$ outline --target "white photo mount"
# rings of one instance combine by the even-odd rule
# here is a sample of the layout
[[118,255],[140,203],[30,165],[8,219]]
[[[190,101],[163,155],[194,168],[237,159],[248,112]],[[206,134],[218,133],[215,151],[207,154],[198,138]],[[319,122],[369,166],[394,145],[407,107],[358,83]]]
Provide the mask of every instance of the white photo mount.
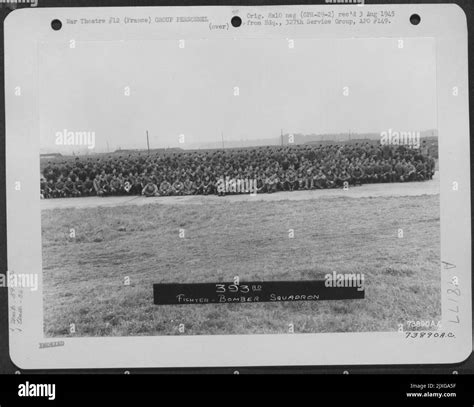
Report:
[[[6,164],[8,270],[14,274],[37,274],[39,283],[38,290],[15,288],[9,290],[10,330],[10,353],[12,361],[22,369],[193,367],[204,366],[363,365],[456,363],[465,360],[472,352],[469,122],[468,87],[467,23],[464,12],[456,5],[412,5],[373,5],[229,7],[184,7],[20,9],[10,14],[5,21]],[[224,43],[237,52],[253,42],[281,44],[281,56],[307,41],[364,41],[379,39],[399,53],[401,44],[418,41],[432,51],[436,68],[435,96],[437,133],[439,138],[440,198],[440,252],[439,265],[440,291],[442,337],[412,335],[405,331],[360,332],[254,334],[236,335],[194,335],[91,337],[82,335],[53,338],[44,336],[41,201],[38,193],[41,143],[40,134],[44,126],[42,104],[48,97],[44,84],[52,81],[44,67],[51,50],[70,50],[90,45],[111,49],[122,43],[137,44],[151,43],[166,49],[208,42]],[[330,60],[357,65],[355,60],[344,61],[344,55],[316,55],[315,64]],[[421,16],[421,23],[415,26],[409,19],[414,14]],[[52,29],[52,20],[62,21],[61,30]],[[237,15],[243,24],[233,28],[231,21]],[[138,59],[135,69],[130,75],[140,75],[140,63]],[[100,94],[96,98],[108,98],[113,109],[113,96]],[[261,49],[260,57],[265,59],[265,50]],[[40,346],[55,342],[54,346]],[[229,75],[240,73],[237,69]]]

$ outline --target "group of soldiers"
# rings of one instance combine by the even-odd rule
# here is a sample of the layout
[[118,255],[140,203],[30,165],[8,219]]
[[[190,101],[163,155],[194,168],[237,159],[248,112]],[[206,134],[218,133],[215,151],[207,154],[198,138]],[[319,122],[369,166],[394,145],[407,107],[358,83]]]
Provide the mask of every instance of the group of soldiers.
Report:
[[254,180],[258,193],[331,188],[339,188],[370,183],[421,181],[432,179],[435,169],[435,161],[424,144],[417,149],[404,146],[377,145],[367,142],[351,144],[276,146],[222,150],[145,153],[103,155],[94,157],[83,157],[55,162],[48,162],[42,171],[41,184],[41,198],[50,198],[93,196],[134,195],[154,196],[226,194],[242,192],[219,188],[221,180],[231,181]]

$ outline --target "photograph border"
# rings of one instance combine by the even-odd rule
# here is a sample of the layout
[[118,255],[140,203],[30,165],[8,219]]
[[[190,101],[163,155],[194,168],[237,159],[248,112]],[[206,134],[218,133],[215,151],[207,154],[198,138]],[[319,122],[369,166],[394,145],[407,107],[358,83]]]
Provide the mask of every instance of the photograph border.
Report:
[[[456,140],[447,144],[447,141],[440,140],[440,161],[446,162],[441,159],[443,152],[449,151],[450,154],[456,154],[455,157],[462,157],[462,159],[456,162],[456,170],[459,172],[451,172],[452,168],[444,167],[443,163],[439,166],[443,166],[443,171],[441,174],[441,184],[447,187],[450,179],[460,180],[460,184],[465,185],[470,185],[470,180],[466,175],[469,173],[465,169],[469,167],[469,160],[466,156],[468,151],[467,146],[468,139],[464,136],[469,133],[467,128],[469,124],[464,120],[468,117],[467,94],[468,85],[467,82],[467,71],[462,73],[462,69],[457,65],[459,58],[465,59],[467,65],[467,45],[461,37],[456,37],[457,33],[450,33],[454,36],[444,38],[445,42],[440,47],[444,47],[445,51],[449,50],[451,54],[450,59],[450,63],[457,68],[456,73],[457,83],[463,84],[465,88],[459,87],[466,90],[466,92],[461,92],[461,96],[458,104],[451,104],[447,102],[447,99],[442,98],[445,103],[438,101],[439,106],[443,107],[443,113],[445,117],[449,117],[451,120],[440,121],[440,124],[438,130],[440,134],[463,134],[462,138],[456,138]],[[462,190],[462,203],[458,201],[452,200],[448,204],[442,199],[442,209],[446,220],[446,216],[452,216],[455,214],[457,218],[466,219],[466,208],[468,208],[469,212],[467,216],[470,220],[470,205],[468,204],[470,195],[469,188]],[[456,236],[456,238],[462,241],[464,239],[470,243],[470,230],[462,229],[462,235],[457,230],[449,229],[458,226],[454,221],[449,225],[444,224],[442,227],[442,249],[447,248],[446,241],[443,245],[443,239],[446,239],[446,236]],[[310,357],[315,357],[304,353],[306,354],[291,355],[287,355],[276,361],[276,365],[288,365],[295,361],[297,365],[313,364],[314,360],[306,360]],[[7,141],[7,185],[10,187],[16,176],[8,177],[11,168],[14,172],[19,171],[19,167],[13,170],[14,167],[12,161],[8,162],[9,156],[13,159],[15,157],[15,153],[9,153],[8,139]],[[470,244],[469,247],[453,247],[455,248],[448,247],[453,251],[444,251],[442,255],[442,260],[449,257],[450,262],[454,262],[451,259],[460,253],[455,250],[460,250],[465,253],[470,250]],[[403,364],[414,363],[437,363],[430,360],[420,360],[412,362],[405,362],[405,356],[398,353],[392,356],[398,360],[390,360],[388,361],[390,365],[399,363]],[[268,349],[268,335],[262,335],[261,340],[259,335],[251,335],[259,341],[258,346],[262,349]],[[31,355],[17,355],[13,360],[18,362],[20,366],[25,365],[22,362],[30,363],[31,359]],[[28,205],[26,206],[19,201],[14,201],[15,212],[21,212],[20,208],[23,204],[23,211],[30,207],[31,203],[31,197],[23,201],[28,201]],[[313,339],[306,339],[308,335],[322,335],[320,334],[296,334],[295,336],[305,337],[303,342],[306,348],[310,348]],[[240,346],[243,353],[248,342],[246,338],[241,338],[243,343],[239,345],[236,343],[232,345],[237,352]],[[227,366],[241,366],[243,365],[238,357],[237,358],[231,357]],[[29,151],[28,156],[28,160],[35,164],[39,162],[39,157],[34,157],[34,151]],[[15,215],[12,211],[9,215],[11,217],[16,216],[15,221],[19,223],[23,222],[22,212]],[[187,349],[189,349],[183,340],[186,337],[170,337],[174,340],[178,340],[184,344],[183,352]],[[9,253],[12,258],[11,253],[18,255],[20,249],[12,247],[9,243]],[[470,273],[463,272],[463,274],[459,274],[463,279],[470,282]],[[9,207],[11,207],[11,202],[12,192],[7,187],[7,199],[9,203]],[[91,338],[68,338],[67,341],[71,340],[71,342],[75,341],[78,339],[87,343]],[[467,355],[465,349],[463,349],[458,361],[459,362],[465,359]],[[257,364],[267,366],[271,364],[269,360],[257,361]],[[446,74],[450,71],[448,66],[442,66],[440,72]],[[36,185],[38,184],[39,179],[30,180],[30,177],[26,177],[26,181]],[[84,359],[84,363],[75,367],[82,368],[88,368],[88,361]],[[440,352],[439,347],[433,347],[432,351],[434,355]],[[334,343],[334,337],[326,344],[329,346],[337,346]],[[28,64],[23,65],[28,66],[28,70],[32,69],[31,59],[22,62],[31,62]],[[346,359],[339,359],[340,363],[336,361],[335,365],[344,365],[347,364],[342,361]],[[114,364],[113,367],[124,366],[123,361],[117,361],[117,365]],[[438,361],[438,363],[449,363],[452,361],[450,360],[443,359]],[[461,264],[464,268],[468,265],[470,271],[470,257],[469,260],[469,264],[462,264],[456,261],[457,265]],[[424,352],[428,352],[427,348],[430,348],[425,343],[423,346]],[[14,264],[16,269],[23,267],[22,263],[18,263],[18,265]],[[31,111],[34,111],[34,100],[31,101]],[[471,330],[469,322],[469,335],[471,341],[472,339]],[[119,338],[122,339],[132,339],[136,341],[138,337],[133,337],[129,338]],[[219,366],[214,361],[208,366]],[[457,14],[457,18],[461,18],[465,21],[463,15]],[[443,315],[445,315],[445,302],[443,302]],[[347,7],[347,5],[336,5],[333,7]],[[419,352],[419,347],[413,347],[415,352]],[[27,122],[29,122],[33,126],[34,118]],[[351,335],[345,333],[343,334],[329,334],[332,335]],[[466,341],[465,332],[461,332],[464,336],[463,340]],[[204,363],[199,363],[195,366],[204,366]],[[32,368],[40,368],[45,365],[37,366],[36,365]],[[131,366],[130,364],[126,364],[126,366],[135,367],[142,367],[140,366]],[[366,5],[363,7],[374,7],[374,5]],[[244,365],[248,366],[252,365],[252,363],[245,363]],[[15,70],[15,76],[21,73]],[[447,194],[448,189],[444,188],[444,193]],[[137,341],[137,343],[144,339],[151,339],[149,338],[140,338],[140,341]],[[115,338],[109,338],[113,341],[109,344],[113,344]],[[141,345],[136,344],[129,344],[136,347]],[[212,360],[207,354],[206,356],[207,360]],[[380,364],[373,360],[371,364]],[[464,55],[463,46],[464,44],[466,53]],[[12,241],[10,233],[13,233],[9,230],[10,241]],[[200,348],[207,346],[201,343]],[[450,123],[450,121],[458,121],[458,123]],[[105,12],[110,14],[110,8]],[[461,9],[456,9],[457,13],[461,11]],[[209,346],[214,349],[216,349],[214,345]],[[437,28],[442,29],[441,24]],[[280,342],[277,346],[283,346]],[[328,360],[327,362],[322,364],[330,364]],[[186,363],[180,366],[188,366]],[[471,318],[471,313],[469,312],[469,318]],[[359,349],[364,347],[363,343]],[[294,7],[304,7],[302,6],[291,6]],[[23,262],[29,259],[22,259]],[[418,11],[421,6],[417,6]],[[23,12],[17,13],[15,14],[23,14]],[[469,300],[469,306],[471,306],[470,299]],[[219,337],[215,339],[219,342]],[[300,346],[295,344],[295,348]],[[399,6],[390,6],[393,8]],[[90,344],[87,344],[86,350]],[[472,345],[469,350],[472,351]],[[33,147],[33,143],[29,146]],[[32,191],[36,190],[32,187]],[[361,363],[353,363],[357,365]],[[467,314],[462,317],[467,317]],[[362,334],[354,334],[357,335],[364,335]],[[58,15],[62,13],[62,9],[61,11]],[[443,233],[443,226],[445,230]],[[372,332],[370,335],[374,335]],[[27,366],[29,369],[31,366]],[[456,196],[461,195],[460,193]]]

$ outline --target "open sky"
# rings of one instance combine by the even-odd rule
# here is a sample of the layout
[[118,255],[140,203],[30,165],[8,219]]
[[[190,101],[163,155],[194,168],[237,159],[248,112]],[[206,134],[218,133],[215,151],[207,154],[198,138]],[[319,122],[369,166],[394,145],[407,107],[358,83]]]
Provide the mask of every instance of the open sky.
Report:
[[[118,148],[146,148],[146,129],[149,133],[151,148],[170,147],[190,148],[205,143],[220,142],[222,132],[226,140],[252,140],[278,137],[281,132],[310,134],[379,132],[390,129],[404,131],[420,131],[436,128],[436,68],[435,41],[431,38],[404,39],[403,48],[398,48],[398,39],[297,39],[292,50],[286,40],[265,39],[243,40],[187,40],[184,49],[179,48],[177,41],[78,42],[73,50],[68,44],[53,42],[39,44],[40,74],[40,132],[42,152],[78,152],[77,147],[55,145],[57,131],[95,131],[95,151],[101,152]],[[125,87],[130,87],[130,96],[125,96]],[[179,136],[184,134],[184,144],[179,143]],[[239,96],[234,96],[235,87],[239,87]]]

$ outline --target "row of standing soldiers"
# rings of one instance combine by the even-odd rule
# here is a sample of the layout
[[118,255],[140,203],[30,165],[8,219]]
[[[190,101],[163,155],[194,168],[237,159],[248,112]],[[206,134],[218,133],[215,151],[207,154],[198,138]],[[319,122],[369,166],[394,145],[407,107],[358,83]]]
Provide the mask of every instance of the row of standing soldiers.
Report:
[[253,180],[259,193],[285,191],[336,188],[360,184],[418,181],[432,179],[435,169],[435,161],[423,144],[418,150],[404,146],[375,145],[367,142],[341,145],[305,145],[281,147],[262,147],[242,149],[178,152],[155,154],[108,155],[96,158],[81,157],[54,163],[49,161],[42,171],[41,186],[41,197],[48,198],[90,196],[134,195],[157,196],[234,193],[231,187],[222,192],[218,185],[225,180],[226,185],[233,185],[234,181]]

